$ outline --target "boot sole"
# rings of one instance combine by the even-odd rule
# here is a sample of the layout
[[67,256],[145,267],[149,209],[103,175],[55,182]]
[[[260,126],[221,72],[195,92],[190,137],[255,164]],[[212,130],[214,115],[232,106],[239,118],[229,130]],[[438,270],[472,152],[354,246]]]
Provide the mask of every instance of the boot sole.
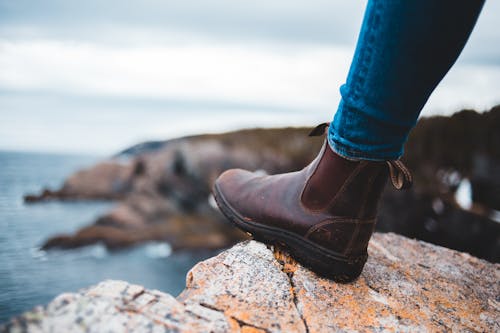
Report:
[[333,280],[337,282],[346,283],[353,281],[360,275],[367,259],[367,254],[355,257],[349,257],[334,251],[325,248],[301,236],[284,229],[268,226],[264,224],[253,222],[243,218],[226,200],[219,189],[217,183],[214,186],[214,196],[217,204],[223,214],[236,226],[246,232],[250,233],[255,240],[272,245],[284,245],[293,258],[305,267],[310,269],[319,275]]

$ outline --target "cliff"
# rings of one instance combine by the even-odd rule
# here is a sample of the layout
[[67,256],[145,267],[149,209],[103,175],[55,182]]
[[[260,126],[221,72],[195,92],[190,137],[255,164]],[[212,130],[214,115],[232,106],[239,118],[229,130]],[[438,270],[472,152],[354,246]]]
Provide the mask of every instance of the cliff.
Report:
[[58,191],[45,190],[40,196],[27,196],[26,201],[53,200],[117,199],[117,205],[90,225],[71,235],[57,235],[46,241],[42,248],[71,248],[101,242],[112,250],[151,240],[169,241],[173,249],[214,249],[227,247],[247,238],[244,233],[231,226],[210,202],[210,195],[213,182],[220,173],[229,168],[265,169],[268,173],[278,173],[300,168],[313,158],[321,144],[321,139],[307,137],[308,128],[284,128],[244,130],[222,134],[202,135],[175,139],[152,146],[157,148],[152,151],[150,145],[142,145],[128,150],[119,156],[78,172],[68,178]]
[[[307,137],[308,128],[281,128],[277,129],[254,129],[218,134],[190,136],[166,141],[144,143],[131,147],[118,155],[70,176],[60,189],[54,190],[47,189],[38,195],[26,195],[26,202],[53,200],[117,200],[116,206],[92,223],[73,234],[57,235],[44,242],[43,248],[71,248],[101,242],[110,249],[117,249],[151,240],[168,241],[173,249],[224,248],[246,239],[245,235],[228,224],[223,216],[213,207],[210,192],[214,179],[223,171],[230,168],[241,168],[274,174],[300,169],[312,160],[324,139]],[[494,262],[500,261],[500,223],[496,222],[500,208],[500,105],[487,112],[461,111],[450,117],[422,118],[410,135],[404,158],[414,175],[414,187],[409,191],[395,191],[389,186],[383,194],[377,230],[397,233],[469,253]],[[465,210],[454,199],[461,181],[471,181],[473,206]]]
[[187,274],[186,289],[177,297],[120,281],[106,281],[80,292],[60,295],[46,306],[40,307],[11,320],[1,331],[12,332],[276,332],[311,332],[356,331],[372,332],[393,331],[417,332],[424,331],[459,331],[500,332],[500,265],[489,263],[466,254],[396,235],[376,233],[369,244],[369,260],[360,278],[351,284],[339,284],[319,277],[294,262],[283,252],[254,241],[240,243],[216,256],[198,264]]

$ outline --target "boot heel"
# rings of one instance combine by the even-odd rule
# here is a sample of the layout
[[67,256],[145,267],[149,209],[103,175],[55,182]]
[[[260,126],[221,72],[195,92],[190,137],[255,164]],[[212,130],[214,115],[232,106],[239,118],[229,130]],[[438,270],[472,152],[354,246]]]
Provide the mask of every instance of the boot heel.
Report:
[[323,247],[303,237],[287,233],[282,235],[281,239],[286,243],[291,255],[301,264],[323,277],[342,283],[347,283],[352,281],[359,277],[367,260],[367,253],[357,256],[349,257]]
[[367,255],[351,259],[346,258],[343,260],[326,255],[321,251],[307,248],[303,246],[298,248],[293,246],[289,246],[293,256],[296,258],[299,263],[315,272],[321,276],[335,281],[341,283],[348,283],[353,281],[358,278],[362,271],[367,259]]

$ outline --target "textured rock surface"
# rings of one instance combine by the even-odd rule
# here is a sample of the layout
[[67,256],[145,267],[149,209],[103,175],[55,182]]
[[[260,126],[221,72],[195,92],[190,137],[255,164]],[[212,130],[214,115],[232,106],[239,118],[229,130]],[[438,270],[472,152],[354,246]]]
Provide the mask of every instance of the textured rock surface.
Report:
[[54,332],[171,332],[303,332],[358,331],[376,332],[387,331],[425,332],[458,331],[500,332],[500,265],[489,263],[466,254],[409,239],[393,234],[375,234],[369,246],[370,257],[363,273],[356,282],[345,285],[322,279],[294,262],[283,252],[254,241],[241,243],[215,257],[198,264],[188,273],[186,289],[177,297],[118,281],[107,281],[80,293],[60,295],[46,307],[40,307],[13,320],[5,327],[7,331]]

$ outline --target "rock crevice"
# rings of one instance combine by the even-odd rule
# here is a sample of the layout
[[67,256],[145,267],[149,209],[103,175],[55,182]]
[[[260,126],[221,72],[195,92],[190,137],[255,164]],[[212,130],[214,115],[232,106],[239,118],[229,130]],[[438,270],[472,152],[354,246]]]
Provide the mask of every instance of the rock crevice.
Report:
[[292,258],[282,249],[278,245],[273,247],[267,247],[272,251],[275,258],[281,265],[281,269],[287,276],[289,281],[291,294],[296,310],[299,314],[304,326],[306,333],[309,333],[309,330],[306,319],[303,315],[302,306],[298,297],[296,290],[296,286],[293,277],[294,273],[297,268],[297,262]]

